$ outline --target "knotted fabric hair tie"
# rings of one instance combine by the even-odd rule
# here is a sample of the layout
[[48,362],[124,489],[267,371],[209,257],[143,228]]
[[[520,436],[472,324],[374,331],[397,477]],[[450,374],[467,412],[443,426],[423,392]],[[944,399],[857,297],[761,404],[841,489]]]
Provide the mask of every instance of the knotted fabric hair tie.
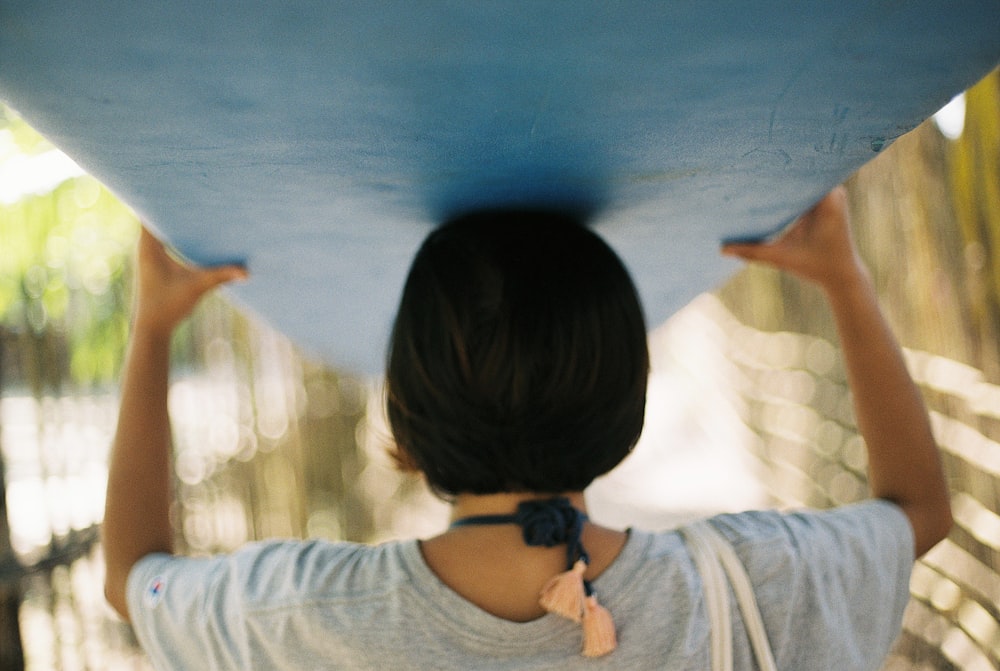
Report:
[[518,524],[522,529],[522,535],[526,545],[549,547],[565,544],[567,548],[566,571],[550,579],[542,589],[539,602],[543,609],[582,624],[583,630],[583,655],[590,657],[602,656],[614,650],[617,644],[614,624],[609,612],[598,604],[592,585],[583,578],[590,559],[581,542],[581,535],[587,516],[572,506],[566,497],[559,497],[546,500],[530,500],[519,503],[516,513],[509,515],[486,515],[466,517],[452,522],[451,527],[482,525]]

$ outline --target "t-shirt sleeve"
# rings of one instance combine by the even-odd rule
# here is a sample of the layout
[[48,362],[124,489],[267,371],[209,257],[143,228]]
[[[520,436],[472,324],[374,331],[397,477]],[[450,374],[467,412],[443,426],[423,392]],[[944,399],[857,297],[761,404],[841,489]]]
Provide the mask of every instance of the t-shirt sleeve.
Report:
[[909,598],[909,580],[914,558],[912,529],[903,511],[888,501],[873,500],[829,510],[751,515],[737,526],[733,517],[716,518],[715,524],[733,544],[750,574],[779,668],[811,669],[810,659],[838,659],[838,669],[878,669],[900,632],[903,613]]
[[231,557],[193,558],[154,554],[145,557],[134,565],[129,575],[126,595],[130,618],[137,638],[157,671],[180,669],[246,669],[250,666],[246,657],[246,645],[234,565]]

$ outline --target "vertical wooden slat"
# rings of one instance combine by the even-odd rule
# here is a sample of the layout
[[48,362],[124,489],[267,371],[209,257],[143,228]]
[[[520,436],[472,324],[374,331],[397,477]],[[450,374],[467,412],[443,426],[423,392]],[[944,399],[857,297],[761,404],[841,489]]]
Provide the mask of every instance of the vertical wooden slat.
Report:
[[[19,625],[19,614],[21,598],[20,567],[11,545],[6,500],[6,479],[2,452],[0,452],[0,669],[15,671],[23,671],[25,664]],[[0,389],[2,389],[4,348],[3,328],[0,328]]]

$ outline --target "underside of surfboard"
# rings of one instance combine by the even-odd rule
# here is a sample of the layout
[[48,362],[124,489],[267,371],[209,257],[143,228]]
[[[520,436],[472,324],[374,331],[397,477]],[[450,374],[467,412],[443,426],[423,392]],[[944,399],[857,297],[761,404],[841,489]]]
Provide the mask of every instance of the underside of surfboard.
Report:
[[406,267],[419,242],[435,223],[460,211],[502,206],[559,208],[585,215],[624,257],[638,283],[651,323],[656,324],[735,268],[716,254],[721,238],[768,236],[1000,62],[1000,1],[684,2],[330,2],[315,0],[246,3],[6,0],[0,7],[0,96],[66,153],[119,194],[149,224],[195,262],[246,260],[254,280],[235,290],[240,300],[308,349],[340,365],[377,372]]

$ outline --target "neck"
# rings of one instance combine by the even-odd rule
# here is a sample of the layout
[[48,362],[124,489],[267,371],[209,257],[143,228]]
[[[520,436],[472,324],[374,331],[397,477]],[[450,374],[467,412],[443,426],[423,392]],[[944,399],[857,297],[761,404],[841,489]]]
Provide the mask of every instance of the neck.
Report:
[[525,501],[550,499],[559,496],[567,498],[574,507],[582,512],[587,513],[586,504],[583,491],[559,494],[513,493],[503,493],[482,495],[470,494],[459,494],[452,503],[451,516],[452,521],[468,517],[483,515],[495,515],[513,514],[517,509],[518,504]]

